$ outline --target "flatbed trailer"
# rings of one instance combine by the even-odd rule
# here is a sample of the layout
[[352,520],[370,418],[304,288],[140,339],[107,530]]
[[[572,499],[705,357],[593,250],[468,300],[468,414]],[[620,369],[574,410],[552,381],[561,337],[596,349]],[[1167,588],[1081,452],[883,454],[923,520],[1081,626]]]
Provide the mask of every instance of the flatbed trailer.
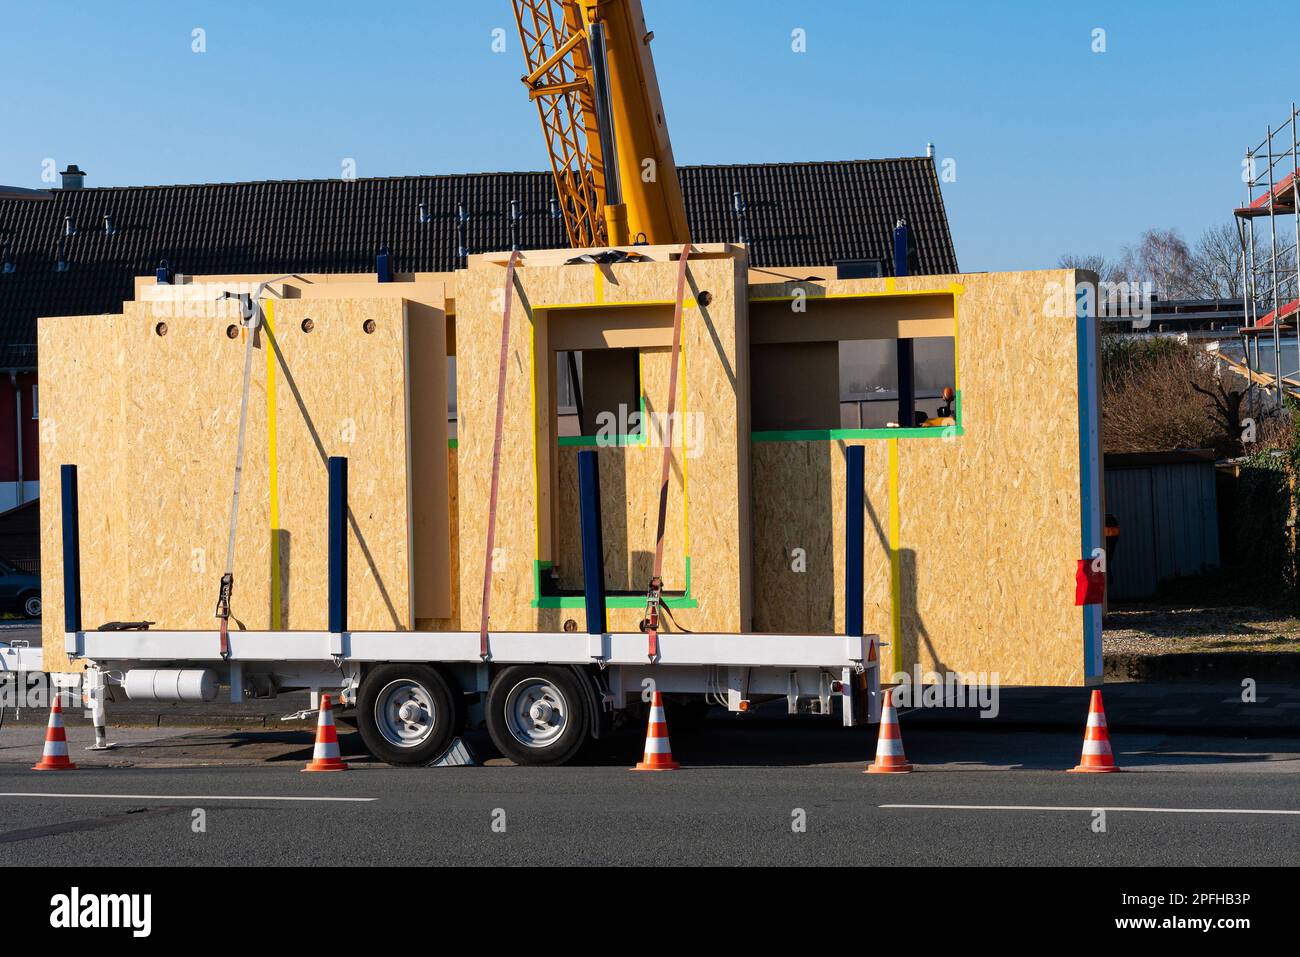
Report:
[[105,688],[122,685],[130,698],[213,701],[224,686],[232,702],[309,689],[316,708],[320,693],[338,691],[343,708],[352,708],[364,742],[375,757],[395,765],[427,765],[439,759],[468,721],[482,721],[504,755],[522,764],[558,764],[572,759],[587,740],[605,735],[618,713],[636,711],[655,689],[672,701],[698,700],[743,713],[754,703],[785,697],[790,713],[832,714],[834,699],[839,698],[845,727],[877,721],[881,710],[878,636],[665,633],[660,636],[657,660],[647,657],[647,636],[640,633],[491,633],[488,658],[481,658],[477,632],[234,632],[229,637],[229,657],[220,656],[217,631],[80,631],[65,636],[68,655],[87,664],[82,686],[98,727],[106,724]]
[[[119,686],[134,700],[214,701],[224,686],[231,702],[273,697],[282,691],[309,690],[314,710],[322,693],[337,691],[343,708],[353,708],[362,740],[375,757],[393,765],[426,765],[438,761],[468,722],[483,722],[501,753],[520,764],[562,764],[574,758],[588,740],[604,735],[619,714],[636,711],[658,690],[672,702],[694,699],[743,713],[757,702],[785,697],[789,711],[830,715],[838,697],[845,727],[880,720],[880,637],[862,633],[860,614],[852,617],[849,635],[827,635],[661,632],[654,638],[642,632],[521,632],[351,631],[347,626],[347,460],[329,459],[328,631],[150,630],[143,621],[87,630],[82,625],[77,466],[61,466],[64,650],[70,662],[85,664],[83,675],[60,675],[61,687],[79,685],[97,730],[106,727],[108,687]],[[862,576],[861,540],[846,534],[848,585]],[[589,622],[605,622],[603,587],[587,589]],[[598,534],[583,541],[592,556],[602,554]],[[860,507],[860,486],[852,494]]]

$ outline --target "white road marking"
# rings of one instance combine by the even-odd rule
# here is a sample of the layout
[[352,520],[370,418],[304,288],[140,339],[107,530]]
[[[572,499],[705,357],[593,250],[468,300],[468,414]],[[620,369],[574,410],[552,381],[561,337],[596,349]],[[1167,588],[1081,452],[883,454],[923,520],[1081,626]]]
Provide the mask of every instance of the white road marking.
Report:
[[1243,814],[1300,816],[1300,810],[1273,809],[1127,807],[1098,805],[1086,806],[1036,806],[994,805],[918,804],[884,804],[878,806],[883,809],[925,809],[970,810],[1037,811],[1056,811],[1089,812],[1104,810],[1112,812],[1163,813],[1182,814]]
[[0,797],[51,798],[74,798],[120,800],[212,801],[270,801],[293,802],[352,802],[363,803],[377,801],[374,797],[296,796],[228,795],[170,795],[148,794],[114,794],[39,792],[0,792]]

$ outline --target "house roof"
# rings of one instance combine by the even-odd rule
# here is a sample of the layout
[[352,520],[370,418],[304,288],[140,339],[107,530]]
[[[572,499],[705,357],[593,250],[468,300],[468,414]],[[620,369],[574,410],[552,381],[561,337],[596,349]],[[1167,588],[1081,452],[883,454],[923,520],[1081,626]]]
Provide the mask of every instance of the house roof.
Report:
[[[13,271],[0,270],[0,367],[35,366],[35,319],[40,316],[116,313],[134,294],[133,277],[152,274],[163,259],[176,274],[364,273],[373,271],[378,248],[388,246],[394,272],[449,272],[462,265],[456,224],[458,203],[467,210],[466,241],[471,252],[499,251],[511,246],[510,203],[519,202],[521,249],[565,247],[564,222],[550,213],[554,190],[550,173],[517,172],[452,175],[53,190],[53,202],[0,201],[0,249]],[[957,263],[933,161],[925,156],[894,159],[679,167],[692,238],[703,243],[747,240],[754,266],[825,266],[846,259],[879,259],[892,269],[892,230],[899,216],[911,223],[921,272],[956,273]],[[743,230],[734,210],[737,190],[746,209]],[[427,203],[428,222],[420,223],[419,202]],[[107,234],[104,217],[111,216],[114,232]]]

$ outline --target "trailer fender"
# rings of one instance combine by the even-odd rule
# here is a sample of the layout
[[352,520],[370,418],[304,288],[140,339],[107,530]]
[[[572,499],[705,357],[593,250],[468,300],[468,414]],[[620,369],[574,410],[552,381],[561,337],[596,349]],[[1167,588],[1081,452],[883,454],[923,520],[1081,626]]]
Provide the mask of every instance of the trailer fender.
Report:
[[590,667],[574,665],[570,667],[580,679],[580,683],[585,692],[590,716],[590,734],[592,738],[598,739],[609,730],[613,713],[605,708],[604,704],[610,693],[603,671]]

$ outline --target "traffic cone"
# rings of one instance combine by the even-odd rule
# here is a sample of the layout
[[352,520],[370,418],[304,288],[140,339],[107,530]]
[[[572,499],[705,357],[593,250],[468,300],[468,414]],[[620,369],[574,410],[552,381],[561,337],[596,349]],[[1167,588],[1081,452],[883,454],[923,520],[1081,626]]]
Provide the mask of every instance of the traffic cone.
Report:
[[642,761],[637,763],[633,770],[642,771],[659,771],[676,770],[681,766],[672,757],[661,693],[656,690],[653,695],[650,711],[646,742]]
[[335,724],[332,711],[330,695],[322,695],[316,738],[312,760],[304,767],[303,772],[348,771],[348,765],[341,759]]
[[1076,772],[1103,773],[1121,771],[1115,764],[1108,734],[1108,729],[1100,690],[1092,690],[1082,754],[1081,764],[1069,770]]
[[897,714],[892,702],[892,688],[885,691],[875,760],[863,773],[910,773],[914,767],[906,759],[901,738]]
[[55,691],[53,699],[41,761],[34,766],[33,770],[43,771],[66,770],[74,770],[78,767],[70,761],[67,741],[62,718],[62,712],[59,693]]

